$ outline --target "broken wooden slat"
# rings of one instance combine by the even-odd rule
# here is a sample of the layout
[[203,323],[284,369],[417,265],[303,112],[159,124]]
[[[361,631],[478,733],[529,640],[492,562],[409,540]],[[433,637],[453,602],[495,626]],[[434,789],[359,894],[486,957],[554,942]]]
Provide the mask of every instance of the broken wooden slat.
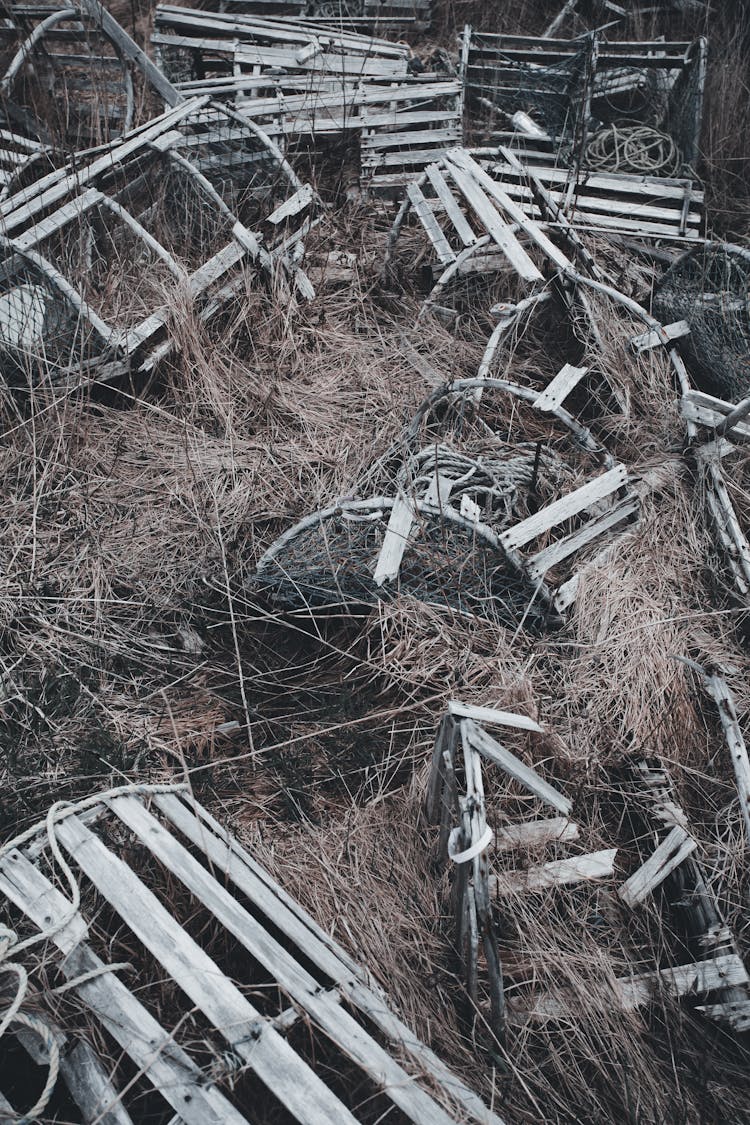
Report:
[[559,886],[574,885],[583,882],[607,878],[613,875],[617,847],[561,860],[551,861],[545,864],[531,867],[524,871],[505,872],[501,875],[490,875],[490,890],[499,895],[544,890]]
[[619,465],[558,500],[553,502],[500,534],[499,538],[502,546],[509,549],[517,549],[551,528],[578,514],[612,494],[624,486],[627,481],[627,472],[624,466]]
[[[247,1125],[245,1120],[214,1086],[206,1085],[203,1074],[184,1051],[176,1044],[172,1033],[164,1030],[114,973],[103,973],[76,987],[75,991],[148,1079],[188,1125]],[[0,862],[0,890],[42,930],[58,925],[50,940],[67,956],[59,967],[66,978],[73,979],[84,973],[103,969],[104,964],[85,942],[87,928],[78,914],[70,921],[70,904],[39,870],[18,851],[11,851]]]
[[554,842],[569,842],[577,840],[580,834],[579,826],[566,817],[557,817],[507,825],[497,829],[495,833],[494,848],[500,851],[522,848],[532,848]]
[[[728,987],[747,983],[749,978],[741,960],[737,955],[733,954],[709,960],[666,968],[649,973],[618,978],[614,982],[612,997],[622,1011],[630,1011],[650,1003],[662,993],[678,998],[691,998],[722,990]],[[534,997],[532,1005],[522,1013],[530,1019],[546,1018],[567,1019],[574,1015],[576,1008],[575,999],[572,992],[561,991],[557,993],[543,994]]]
[[541,800],[555,808],[566,817],[570,814],[572,807],[571,801],[542,778],[533,768],[528,766],[495,740],[469,718],[462,723],[462,728],[474,748],[485,757],[497,765]]
[[706,687],[717,707],[724,734],[734,769],[740,807],[746,830],[746,843],[750,845],[750,760],[738,718],[732,695],[725,680],[717,674],[706,676]]
[[546,412],[552,412],[560,406],[588,371],[588,367],[579,367],[566,363],[532,404],[536,408]]
[[[530,557],[526,565],[526,571],[531,579],[535,581],[543,577],[553,567],[614,527],[638,513],[639,504],[637,499],[623,501],[604,514],[590,521],[576,531],[552,544]],[[558,595],[564,589],[561,585]]]
[[734,1002],[726,1002],[710,1005],[700,1005],[695,1009],[713,1021],[727,1025],[734,1033],[741,1033],[750,1030],[750,1000]]
[[397,579],[403,556],[408,545],[415,514],[411,503],[402,496],[398,496],[393,504],[387,528],[375,568],[374,581],[377,586],[382,586],[385,582]]
[[476,243],[477,237],[473,230],[461,211],[442,173],[438,164],[430,164],[426,170],[426,174],[437,196],[464,246],[468,247]]
[[659,346],[667,346],[672,342],[685,336],[690,333],[690,325],[685,320],[662,326],[661,332],[654,329],[634,336],[630,339],[629,344],[632,350],[638,353],[653,349]]
[[[682,396],[681,403],[681,414],[686,420],[714,428],[724,420],[734,407],[734,404],[729,403],[703,392],[692,390]],[[746,423],[739,423],[735,428],[735,434],[745,439],[750,439],[750,426]]]
[[58,838],[93,883],[137,937],[220,1032],[239,1056],[246,1061],[293,1116],[301,1122],[328,1125],[332,1119],[354,1125],[356,1119],[280,1035],[265,1023],[257,1010],[198,945],[188,935],[125,863],[112,853],[72,815],[57,826]]
[[316,1024],[360,1066],[415,1125],[450,1125],[451,1119],[362,1028],[344,1009],[320,989],[320,985],[237,901],[138,801],[131,797],[116,797],[109,803],[118,816],[165,866],[206,906],[212,914],[274,977],[285,992],[305,1009]]
[[542,732],[542,728],[536,721],[525,715],[500,710],[493,708],[462,703],[454,700],[448,702],[448,713],[458,719],[470,719],[477,723],[484,723],[515,728],[540,733]]
[[680,826],[676,825],[672,830],[660,843],[645,863],[634,872],[627,881],[618,888],[618,896],[631,908],[644,901],[697,846],[695,839]]
[[297,214],[306,208],[314,200],[315,192],[311,185],[305,183],[296,192],[280,205],[265,220],[273,224],[277,224]]
[[62,1076],[74,1100],[83,1113],[84,1122],[95,1122],[99,1125],[133,1125],[132,1119],[123,1106],[120,1096],[116,1092],[109,1077],[90,1044],[86,1040],[78,1039],[74,1048],[62,1057],[60,1067]]

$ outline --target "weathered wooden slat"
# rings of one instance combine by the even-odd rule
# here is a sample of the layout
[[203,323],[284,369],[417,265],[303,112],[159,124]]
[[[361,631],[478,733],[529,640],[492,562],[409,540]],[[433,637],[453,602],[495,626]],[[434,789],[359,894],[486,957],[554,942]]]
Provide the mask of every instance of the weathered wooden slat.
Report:
[[644,901],[684,860],[697,846],[695,839],[680,826],[675,826],[672,830],[660,843],[645,863],[632,874],[627,881],[618,888],[618,896],[631,908]]
[[674,340],[682,338],[690,333],[690,326],[687,321],[682,320],[663,326],[663,335],[655,330],[650,331],[633,336],[629,342],[630,346],[637,354],[661,346],[670,344]]
[[[205,1083],[205,1076],[174,1040],[173,1034],[164,1030],[114,973],[104,973],[76,987],[77,994],[164,1098],[180,1115],[186,1125],[247,1125],[244,1117],[238,1113],[216,1088]],[[39,870],[18,851],[12,851],[0,861],[0,890],[43,931],[70,918],[70,904]],[[104,967],[104,963],[85,942],[87,928],[79,914],[54,933],[50,941],[67,956],[59,968],[68,980]]]
[[414,508],[407,498],[399,495],[394,502],[387,528],[375,568],[374,581],[377,586],[382,586],[385,582],[397,579],[404,553],[408,545],[414,520]]
[[497,765],[541,800],[555,808],[564,816],[569,816],[572,808],[572,802],[560,792],[542,778],[533,768],[528,766],[489,735],[484,730],[468,718],[462,724],[462,730],[474,748],[486,758]]
[[553,502],[502,533],[499,538],[503,547],[514,550],[524,545],[544,532],[579,514],[623,487],[627,481],[627,472],[624,466],[619,465],[558,500]]
[[588,371],[588,367],[579,367],[566,363],[532,404],[536,408],[546,412],[554,412],[564,401],[585,375]]
[[468,247],[476,243],[477,237],[472,228],[464,216],[455,199],[437,164],[430,164],[426,170],[426,174],[457,234],[463,245]]
[[272,975],[293,1000],[302,1005],[319,1027],[382,1088],[384,1092],[412,1122],[424,1125],[451,1125],[451,1119],[363,1029],[349,1014],[320,989],[317,981],[246,911],[138,801],[130,797],[117,797],[109,803],[120,818],[164,865],[207,907],[212,914]]
[[706,687],[717,707],[722,727],[734,770],[741,811],[745,825],[747,842],[750,843],[750,761],[746,744],[740,725],[733,697],[725,680],[719,674],[712,674],[706,677]]
[[407,188],[407,194],[414,210],[425,230],[441,262],[445,265],[455,262],[456,256],[432,212],[419,186],[415,183],[408,183]]
[[307,207],[314,200],[315,192],[311,185],[305,184],[267,216],[266,221],[275,225],[287,219],[296,215]]
[[152,892],[147,889],[127,865],[107,849],[95,835],[70,815],[57,827],[58,838],[97,888],[138,938],[242,1058],[298,1121],[318,1125],[328,1125],[332,1119],[354,1125],[355,1118],[281,1036],[263,1020],[258,1011],[222,972],[216,964],[178,924]]
[[602,515],[586,523],[583,527],[559,540],[530,557],[526,565],[526,572],[532,580],[536,581],[542,578],[553,567],[623,522],[632,518],[639,510],[638,499],[626,499]]
[[477,723],[483,723],[514,728],[541,733],[543,729],[536,721],[525,715],[493,708],[462,703],[454,700],[448,702],[448,713],[456,719],[470,719]]
[[577,840],[580,834],[579,826],[566,817],[551,818],[517,823],[501,827],[496,830],[494,842],[495,850],[500,851],[541,846],[553,842],[571,842]]
[[73,1049],[65,1054],[61,1061],[61,1074],[74,1100],[81,1110],[86,1124],[96,1121],[96,1125],[134,1125],[131,1117],[125,1109],[106,1071],[87,1040],[79,1039]]
[[197,805],[193,812],[173,793],[154,797],[155,803],[175,827],[203,852],[273,924],[279,928],[336,985],[343,996],[370,1019],[390,1041],[408,1053],[423,1070],[441,1084],[478,1125],[503,1125],[502,1121],[390,1010],[385,996],[367,982],[360,968],[268,874],[222,827],[206,810]]
[[[714,428],[723,422],[734,409],[735,405],[700,391],[692,390],[682,396],[681,403],[681,414],[686,420]],[[743,422],[738,422],[733,428],[732,433],[746,439],[750,439],[750,424]]]
[[530,281],[542,281],[542,274],[518,241],[510,228],[491,204],[481,187],[473,181],[462,168],[451,163],[447,169],[454,182],[487,231],[523,280]]
[[614,873],[614,862],[618,851],[614,848],[531,867],[524,871],[505,872],[501,875],[490,875],[490,890],[500,895],[545,890],[555,887],[573,885],[588,881],[608,878]]

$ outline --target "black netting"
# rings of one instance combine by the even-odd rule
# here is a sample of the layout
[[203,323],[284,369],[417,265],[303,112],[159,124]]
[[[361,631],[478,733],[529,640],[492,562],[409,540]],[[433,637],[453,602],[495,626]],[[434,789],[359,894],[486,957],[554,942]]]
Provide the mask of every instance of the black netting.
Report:
[[573,137],[577,132],[583,107],[590,49],[587,42],[580,51],[561,61],[550,65],[537,65],[510,58],[492,46],[492,41],[475,34],[472,41],[472,50],[467,71],[467,83],[470,94],[474,99],[484,99],[509,117],[519,110],[526,113],[551,136],[560,139]]
[[373,575],[388,523],[389,510],[381,514],[358,516],[333,515],[297,535],[250,581],[248,593],[268,599],[278,610],[286,611],[310,608],[370,606],[399,594],[412,595],[427,603],[442,606],[481,616],[508,626],[516,626],[528,609],[527,626],[542,625],[548,619],[543,606],[532,604],[535,588],[514,572],[501,553],[467,528],[427,515],[420,515],[410,538],[396,581],[377,587]]
[[699,247],[682,256],[666,273],[656,288],[653,303],[654,315],[664,324],[685,320],[690,326],[690,334],[680,342],[698,384],[709,392],[729,400],[745,397],[750,390],[750,252],[720,243]]

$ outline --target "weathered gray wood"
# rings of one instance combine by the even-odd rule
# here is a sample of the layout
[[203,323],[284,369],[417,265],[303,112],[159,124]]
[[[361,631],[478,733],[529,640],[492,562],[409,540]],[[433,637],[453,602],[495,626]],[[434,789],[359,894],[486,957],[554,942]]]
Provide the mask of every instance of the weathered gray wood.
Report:
[[449,187],[442,174],[439,165],[433,164],[427,167],[426,175],[461,241],[465,247],[474,245],[477,240],[477,236],[461,211]]
[[546,412],[552,412],[563,403],[568,396],[581,380],[588,373],[588,367],[579,367],[566,363],[533,403],[534,407]]
[[315,192],[311,185],[305,184],[267,216],[266,222],[277,224],[297,214],[308,206],[315,197]]
[[577,840],[580,834],[579,826],[566,817],[556,817],[507,825],[497,829],[495,834],[494,847],[496,851],[504,851],[519,848],[531,848],[544,845],[551,842],[569,842]]
[[448,264],[454,261],[456,256],[433,214],[419,186],[410,182],[407,186],[407,194],[414,210],[421,222],[442,264]]
[[208,909],[215,918],[266,968],[293,1000],[303,1006],[313,1020],[341,1050],[363,1068],[410,1120],[418,1125],[450,1125],[451,1119],[362,1028],[345,1010],[320,988],[319,982],[298,964],[293,955],[286,951],[138,801],[131,797],[118,797],[109,802],[115,812],[149,849]]
[[532,581],[541,578],[552,568],[596,539],[605,534],[619,524],[637,514],[639,510],[639,502],[636,498],[623,501],[604,514],[586,523],[583,527],[559,540],[530,557],[526,565],[526,570]]
[[472,705],[453,700],[448,702],[448,713],[457,719],[470,719],[477,723],[483,723],[515,728],[538,733],[542,733],[542,727],[534,720],[527,716],[518,713],[508,712],[494,708]]
[[392,507],[388,525],[377,561],[373,580],[378,587],[385,583],[397,579],[402,559],[409,542],[415,515],[414,508],[408,499],[398,495]]
[[449,174],[469,205],[476,214],[489,234],[516,270],[521,278],[527,281],[542,281],[541,272],[518,241],[515,235],[491,203],[482,189],[463,168],[451,162],[447,167]]
[[490,888],[493,893],[505,894],[547,890],[554,887],[572,885],[588,881],[608,878],[614,873],[614,862],[618,851],[614,848],[560,860],[553,861],[521,871],[511,872],[490,876]]
[[553,502],[502,533],[499,537],[503,548],[517,549],[544,532],[572,517],[579,514],[623,487],[627,481],[627,472],[624,466],[619,465],[558,500]]
[[478,1125],[503,1125],[502,1121],[485,1105],[480,1097],[460,1080],[390,1009],[386,997],[366,980],[362,970],[267,873],[235,839],[231,837],[207,811],[197,804],[192,812],[174,793],[154,797],[156,804],[172,823],[216,865],[297,947],[304,950],[307,958],[336,983],[342,995],[365,1014],[391,1042],[405,1050],[423,1070],[434,1078]]
[[638,354],[655,348],[662,345],[668,345],[674,340],[682,338],[690,333],[690,326],[687,321],[682,320],[668,325],[664,325],[661,333],[653,330],[633,336],[629,342],[632,349]]
[[633,873],[618,889],[618,896],[631,908],[644,901],[667,877],[697,846],[695,839],[680,826],[676,825],[672,830],[659,844],[646,862]]
[[168,106],[175,106],[184,99],[155,64],[133,40],[99,0],[81,0],[80,7],[90,15],[92,19],[100,25],[105,33],[119,49],[123,56],[136,63],[147,79]]
[[[205,1076],[173,1039],[172,1034],[164,1030],[114,973],[106,973],[76,987],[78,995],[164,1098],[180,1115],[186,1125],[246,1125],[245,1120],[216,1088],[205,1084]],[[0,890],[42,930],[66,921],[70,915],[70,904],[45,876],[18,851],[12,851],[0,861]],[[80,975],[103,967],[104,963],[85,942],[87,927],[79,914],[56,932],[50,939],[66,957],[60,966],[62,974],[71,981]]]
[[116,1092],[109,1076],[87,1040],[79,1039],[74,1048],[62,1057],[60,1067],[62,1076],[74,1100],[81,1110],[85,1125],[133,1125],[132,1119],[122,1104],[120,1097]]
[[705,677],[707,690],[716,704],[734,770],[739,799],[740,808],[746,828],[746,844],[750,846],[750,762],[746,745],[739,723],[732,695],[725,680],[716,673]]
[[462,725],[473,747],[486,758],[497,765],[541,800],[555,808],[566,817],[571,813],[572,802],[542,778],[533,768],[528,766],[490,736],[484,730],[468,718]]
[[95,836],[71,815],[58,825],[57,832],[60,841],[137,937],[242,1058],[298,1121],[318,1125],[328,1125],[332,1119],[354,1125],[355,1118],[278,1033],[264,1021],[257,1010],[210,958],[188,935],[125,863],[109,851]]

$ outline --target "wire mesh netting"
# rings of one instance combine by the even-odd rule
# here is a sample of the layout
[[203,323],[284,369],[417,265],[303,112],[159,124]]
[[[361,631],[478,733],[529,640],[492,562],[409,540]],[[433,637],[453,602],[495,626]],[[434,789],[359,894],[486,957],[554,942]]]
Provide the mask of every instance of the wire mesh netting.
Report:
[[664,324],[686,320],[691,332],[681,342],[699,386],[729,401],[745,397],[750,389],[750,251],[722,243],[709,243],[686,253],[667,271],[655,290],[653,302],[654,315]]
[[[591,50],[589,41],[583,41],[579,51],[560,61],[546,65],[526,62],[507,56],[493,45],[492,40],[474,32],[467,70],[467,85],[473,99],[483,99],[509,117],[519,111],[525,112],[552,137],[559,140],[571,139],[577,134],[585,101],[585,93]],[[481,100],[479,105],[488,108]]]

